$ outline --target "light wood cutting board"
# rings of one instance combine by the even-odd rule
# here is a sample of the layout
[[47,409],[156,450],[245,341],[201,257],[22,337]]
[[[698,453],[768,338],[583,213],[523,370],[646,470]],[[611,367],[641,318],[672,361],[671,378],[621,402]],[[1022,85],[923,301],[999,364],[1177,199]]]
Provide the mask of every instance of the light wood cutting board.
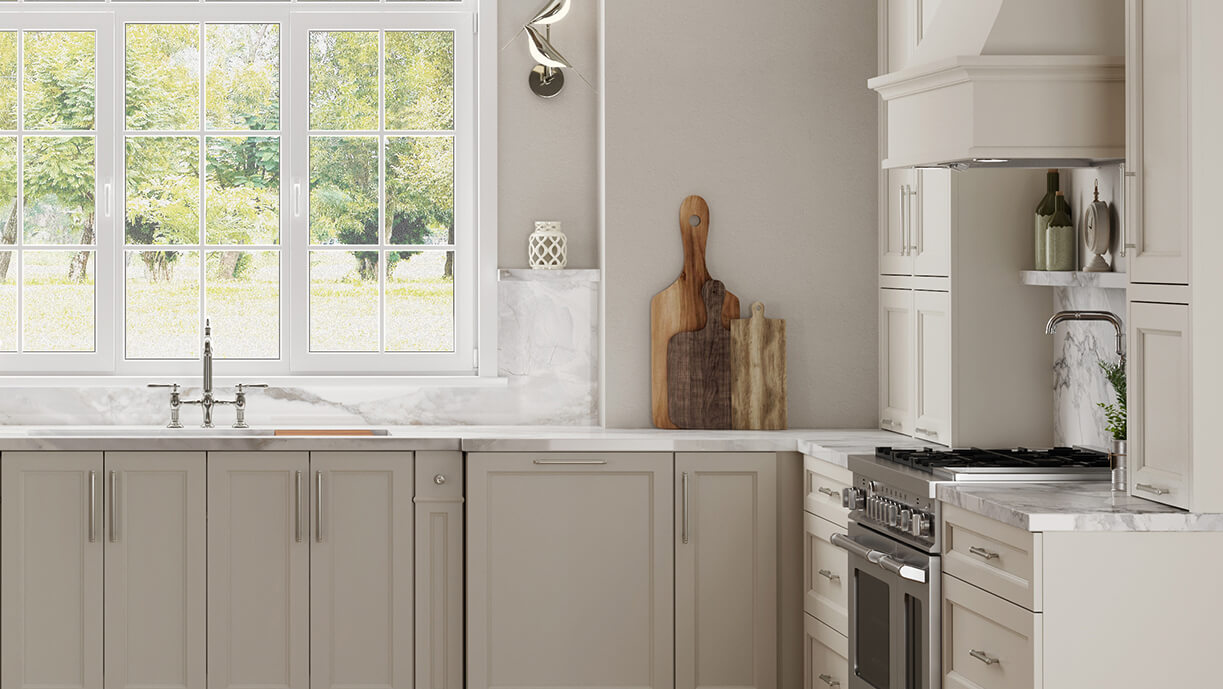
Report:
[[[680,275],[671,285],[653,297],[651,304],[651,395],[653,424],[659,428],[678,428],[669,417],[667,382],[667,349],[671,338],[678,333],[699,330],[705,326],[706,312],[701,296],[701,288],[710,278],[705,262],[705,253],[710,224],[709,206],[701,196],[690,196],[681,203],[679,214],[680,231],[683,248],[684,262]],[[727,290],[721,313],[723,325],[729,329],[731,321],[739,318],[740,306],[738,297]]]
[[724,285],[719,281],[710,279],[703,287],[702,296],[706,309],[706,324],[701,330],[679,333],[673,336],[668,347],[668,408],[671,421],[681,429],[731,429],[731,331],[724,326],[720,315],[726,297]]
[[750,318],[733,321],[731,325],[731,403],[733,428],[745,430],[781,430],[787,428],[786,345],[784,319],[766,319],[764,304],[755,301],[752,305]]

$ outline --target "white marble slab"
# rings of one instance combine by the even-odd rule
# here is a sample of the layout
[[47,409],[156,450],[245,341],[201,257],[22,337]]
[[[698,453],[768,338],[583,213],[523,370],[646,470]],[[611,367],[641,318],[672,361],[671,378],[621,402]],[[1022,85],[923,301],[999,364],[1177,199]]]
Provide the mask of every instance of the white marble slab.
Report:
[[1033,532],[1082,531],[1223,531],[1223,514],[1195,514],[1111,491],[1109,482],[1065,482],[1061,483],[1006,483],[961,485],[945,484],[938,487],[937,496],[939,500],[1003,523]]
[[[1117,359],[1114,328],[1109,324],[1100,322],[1068,322],[1060,325],[1054,341],[1055,355],[1053,388],[1054,402],[1054,443],[1061,446],[1081,445],[1098,448],[1108,448],[1111,438],[1105,429],[1105,415],[1098,402],[1113,403],[1114,393],[1098,363],[1102,360],[1113,361]],[[1124,319],[1126,315],[1126,293],[1120,290],[1091,288],[1074,289],[1060,288],[1054,290],[1054,310],[1109,310]]]

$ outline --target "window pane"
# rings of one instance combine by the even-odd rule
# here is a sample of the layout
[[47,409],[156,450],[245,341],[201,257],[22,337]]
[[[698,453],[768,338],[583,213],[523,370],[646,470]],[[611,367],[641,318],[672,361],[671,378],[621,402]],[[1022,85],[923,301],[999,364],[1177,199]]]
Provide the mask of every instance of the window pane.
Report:
[[211,244],[277,244],[279,239],[280,141],[278,137],[212,137],[207,140],[207,193],[206,241]]
[[2,251],[0,255],[0,352],[12,352],[17,351],[17,296],[15,255],[15,251]]
[[24,121],[27,129],[62,130],[76,129],[89,130],[94,126],[94,99],[95,83],[94,34],[90,32],[24,32]]
[[385,86],[386,128],[394,130],[452,130],[454,118],[454,37],[452,32],[411,32],[389,31],[385,35]]
[[90,137],[28,137],[23,140],[24,153],[23,170],[24,184],[24,241],[28,244],[74,244],[91,245],[95,243],[94,187],[94,139]]
[[378,322],[379,295],[378,252],[312,251],[310,257],[310,350],[316,352],[378,352],[379,327]]
[[454,310],[454,252],[429,251],[425,252],[391,252],[387,254],[388,270],[385,305],[386,350],[394,352],[454,352],[455,315]]
[[310,137],[310,224],[311,242],[315,244],[377,244],[378,240],[378,139],[374,137]]
[[385,175],[387,240],[391,244],[453,245],[454,209],[454,170],[453,137],[388,137]]
[[377,32],[358,32],[333,31],[329,32],[310,32],[310,128],[317,130],[376,130],[379,122],[378,37]]
[[246,252],[226,251],[208,252],[205,277],[207,316],[211,321],[215,354],[216,358],[273,359],[279,358],[280,301],[280,282],[279,251]]
[[195,130],[199,128],[199,24],[133,24],[126,27],[126,120],[128,129],[145,130]]
[[195,252],[166,251],[130,252],[125,253],[126,293],[126,358],[133,359],[197,358],[200,354],[199,253]]
[[225,130],[266,130],[279,128],[279,26],[275,24],[207,24],[206,30],[207,83],[206,121],[208,129]]
[[18,75],[17,64],[17,44],[18,34],[14,31],[0,32],[0,130],[17,130],[17,79]]
[[18,227],[18,219],[16,215],[16,202],[18,190],[17,149],[17,137],[0,137],[0,245],[11,245],[16,243]]
[[126,142],[127,157],[126,188],[126,243],[141,245],[190,244],[199,243],[199,141],[197,137],[129,137]]
[[38,352],[93,351],[95,308],[93,251],[26,251],[23,255],[22,294],[24,351]]

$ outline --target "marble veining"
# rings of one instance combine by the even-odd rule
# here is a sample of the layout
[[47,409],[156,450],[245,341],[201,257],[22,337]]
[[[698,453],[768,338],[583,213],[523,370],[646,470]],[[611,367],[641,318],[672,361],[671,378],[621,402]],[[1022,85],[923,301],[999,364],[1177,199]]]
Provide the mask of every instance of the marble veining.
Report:
[[[276,425],[436,425],[511,424],[589,426],[598,422],[598,271],[513,271],[498,283],[498,366],[504,385],[454,385],[413,382],[402,385],[363,385],[359,382],[279,387],[251,393],[247,418],[253,423]],[[0,396],[0,425],[155,425],[165,423],[168,414],[165,393],[134,385],[91,385],[79,387],[3,387]],[[232,410],[218,410],[218,423],[230,423]],[[198,423],[192,409],[183,409],[184,423]],[[217,362],[218,374],[224,375],[224,362]]]
[[[1081,445],[1104,449],[1109,447],[1111,437],[1105,427],[1106,422],[1103,410],[1096,405],[1100,402],[1113,403],[1114,394],[1103,372],[1098,365],[1099,360],[1116,361],[1115,331],[1109,323],[1086,322],[1066,322],[1059,326],[1055,339],[1054,388],[1054,442],[1059,445]],[[1126,294],[1125,290],[1094,288],[1056,288],[1054,292],[1055,310],[1108,310],[1124,319],[1126,315]]]
[[1064,482],[1052,483],[943,484],[938,487],[937,498],[942,501],[1006,524],[1032,532],[1087,531],[1223,531],[1223,514],[1207,514],[1191,513],[1112,491],[1108,482]]

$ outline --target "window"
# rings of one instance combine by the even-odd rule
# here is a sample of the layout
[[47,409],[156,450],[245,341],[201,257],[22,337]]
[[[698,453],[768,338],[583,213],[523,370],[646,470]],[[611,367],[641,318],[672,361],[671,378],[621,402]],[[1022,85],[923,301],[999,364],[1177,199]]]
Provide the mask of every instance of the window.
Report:
[[473,13],[480,0],[348,2],[340,13],[324,3],[102,2],[98,12],[50,13],[45,2],[14,0],[0,8],[0,371],[49,373],[194,374],[198,369],[204,323],[211,324],[214,354],[232,374],[353,373],[471,373],[490,302],[478,275],[494,253],[489,227],[477,229],[479,184],[496,178],[480,171],[477,55]]

